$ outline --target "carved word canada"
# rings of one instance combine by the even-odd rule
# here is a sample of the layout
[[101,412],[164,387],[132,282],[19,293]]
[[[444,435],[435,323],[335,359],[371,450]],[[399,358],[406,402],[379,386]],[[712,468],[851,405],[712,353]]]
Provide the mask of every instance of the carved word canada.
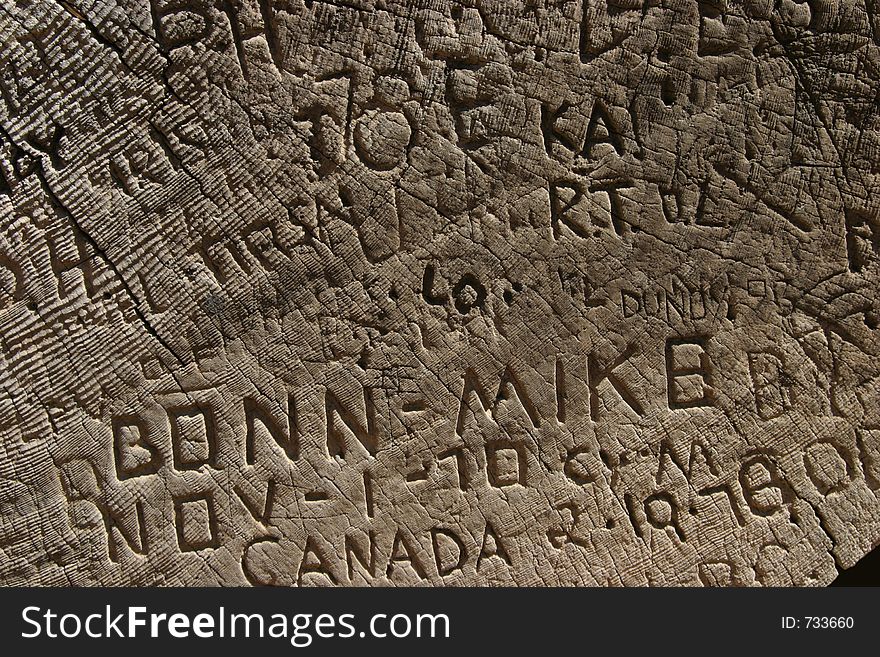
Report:
[[[112,421],[115,488],[134,486],[124,502],[111,501],[93,466],[88,467],[87,478],[70,463],[62,465],[62,483],[69,501],[94,504],[107,535],[109,561],[119,562],[123,552],[146,556],[155,542],[147,515],[142,483],[169,473],[214,472],[258,465],[263,458],[285,458],[293,466],[304,457],[294,396],[290,394],[285,423],[267,407],[248,397],[242,403],[246,430],[244,444],[218,440],[216,408],[202,402],[166,408],[171,446],[159,444],[146,419],[136,414],[118,415]],[[345,554],[349,581],[355,571],[375,578],[405,564],[420,578],[449,575],[475,563],[478,570],[487,559],[498,558],[511,568],[517,567],[500,528],[486,521],[481,540],[444,526],[435,526],[424,539],[433,548],[434,564],[428,564],[416,544],[422,540],[400,529],[380,546],[373,531],[356,530],[367,538],[346,532],[343,549],[328,550],[316,536],[307,535],[296,580],[316,572],[339,584],[342,578],[329,565],[331,553]],[[698,497],[710,498],[727,508],[739,527],[746,527],[750,517],[769,517],[787,508],[796,496],[777,468],[775,455],[757,450],[744,455],[736,473],[723,473],[718,457],[700,438],[674,448],[666,441],[641,449],[641,456],[654,456],[657,482],[664,468],[678,468]],[[242,569],[251,580],[246,557],[258,544],[280,540],[271,527],[274,505],[284,485],[271,476],[263,487],[230,479],[229,501],[223,506],[218,486],[171,493],[173,529],[181,553],[216,549],[222,545],[221,512],[236,500],[264,530],[243,549]],[[324,391],[325,430],[321,443],[324,458],[343,465],[354,453],[360,458],[354,471],[362,482],[362,515],[370,522],[375,516],[375,486],[370,464],[387,444],[378,427],[373,391],[364,387],[362,410],[328,389]],[[451,486],[462,493],[477,488],[530,487],[534,461],[523,441],[496,437],[483,439],[479,459],[469,444],[442,448],[434,456],[434,465],[454,474]],[[666,401],[671,411],[713,406],[716,393],[705,337],[667,339],[663,356],[667,382]],[[533,402],[534,394],[508,366],[499,380],[497,395],[490,395],[473,370],[464,371],[454,427],[459,438],[465,434],[468,414],[481,412],[494,420],[498,399],[517,400],[527,421],[537,429],[548,415]],[[619,495],[636,537],[658,530],[679,541],[687,540],[680,503],[670,492],[658,492]],[[864,454],[853,455],[848,448],[818,439],[802,453],[805,469],[819,494],[839,491],[856,478]],[[600,366],[592,355],[587,356],[588,411],[593,422],[600,420],[601,398],[613,394],[638,416],[644,414],[645,405],[618,369],[633,354],[628,348],[611,362]],[[590,464],[596,460],[589,447],[569,449],[559,469],[573,485],[595,484],[601,477]],[[558,549],[569,542],[587,549],[591,545],[574,530],[582,511],[569,503],[553,507],[562,516],[569,511],[571,520],[551,527],[547,533],[549,544]],[[565,372],[560,359],[556,369],[555,420],[566,422]],[[613,473],[626,465],[627,454],[609,458],[600,448],[599,457]],[[398,473],[407,483],[427,481],[429,465],[422,470]],[[305,492],[304,503],[327,500],[323,491]],[[821,463],[840,463],[841,477],[831,477]],[[708,480],[694,474],[700,467],[711,475]],[[227,448],[237,448],[241,453],[225,454]]]

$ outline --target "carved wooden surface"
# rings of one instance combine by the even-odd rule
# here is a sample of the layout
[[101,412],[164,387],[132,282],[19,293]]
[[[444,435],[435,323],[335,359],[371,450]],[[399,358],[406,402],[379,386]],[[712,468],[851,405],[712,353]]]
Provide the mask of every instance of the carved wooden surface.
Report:
[[880,10],[872,0],[49,0],[0,2],[0,381],[0,583],[11,584],[825,585],[880,541],[880,305]]

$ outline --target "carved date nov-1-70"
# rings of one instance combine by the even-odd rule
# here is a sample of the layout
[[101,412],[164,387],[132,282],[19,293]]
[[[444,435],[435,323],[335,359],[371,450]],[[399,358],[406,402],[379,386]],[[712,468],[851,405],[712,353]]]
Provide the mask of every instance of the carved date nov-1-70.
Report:
[[[544,470],[592,498],[599,487],[610,492],[600,511],[605,519],[585,521],[587,510],[574,500],[549,506],[547,511],[560,515],[544,532],[548,544],[559,551],[569,544],[591,551],[590,533],[597,531],[624,531],[629,540],[646,540],[654,534],[683,543],[689,540],[700,508],[726,509],[736,528],[789,512],[796,490],[778,465],[783,456],[768,449],[748,449],[731,461],[700,437],[675,445],[665,439],[638,449],[611,454],[589,443],[557,450],[557,462],[547,462],[554,449],[539,450],[538,439],[482,430],[499,423],[500,401],[516,403],[524,428],[537,431],[548,422],[560,427],[573,419],[566,407],[570,379],[560,358],[554,372],[555,407],[545,409],[537,400],[545,400],[509,366],[491,390],[471,368],[463,372],[457,412],[447,419],[459,442],[431,447],[417,468],[390,469],[379,457],[392,446],[377,417],[376,391],[364,387],[361,398],[326,389],[323,394],[324,435],[319,444],[302,439],[296,394],[290,393],[283,409],[247,397],[241,402],[244,436],[222,436],[221,409],[206,401],[171,404],[164,409],[165,427],[137,414],[118,415],[112,419],[114,481],[101,482],[99,470],[81,458],[62,464],[62,483],[74,526],[82,526],[83,505],[94,507],[92,527],[104,527],[107,556],[111,562],[147,557],[171,539],[180,553],[214,550],[240,539],[241,528],[232,529],[233,507],[252,524],[253,538],[241,548],[243,574],[251,583],[267,583],[259,572],[257,555],[289,537],[279,528],[292,504],[318,509],[346,498],[357,507],[358,529],[341,537],[343,547],[328,544],[315,515],[300,550],[293,578],[296,584],[322,577],[332,584],[375,579],[403,570],[420,580],[454,575],[493,559],[516,571],[515,536],[487,521],[480,541],[452,515],[421,536],[399,525],[392,540],[373,533],[389,529],[391,489],[401,484],[420,501],[430,491],[451,503],[456,498],[480,501],[489,495],[513,505],[511,492],[543,489]],[[666,405],[671,415],[713,410],[718,392],[707,337],[668,338],[661,353],[666,379]],[[869,480],[875,460],[871,442],[861,438],[852,445],[817,437],[797,457],[812,490],[821,497],[843,492],[859,479]],[[648,403],[619,369],[634,353],[629,348],[609,362],[587,355],[584,410],[593,424],[607,422],[603,399],[610,395],[637,417],[645,414]],[[339,476],[354,484],[311,486],[305,473],[321,460],[341,467]],[[153,499],[151,484],[176,481],[171,493]],[[407,402],[405,413],[424,412],[423,406]],[[287,479],[275,475],[274,462],[290,473]]]

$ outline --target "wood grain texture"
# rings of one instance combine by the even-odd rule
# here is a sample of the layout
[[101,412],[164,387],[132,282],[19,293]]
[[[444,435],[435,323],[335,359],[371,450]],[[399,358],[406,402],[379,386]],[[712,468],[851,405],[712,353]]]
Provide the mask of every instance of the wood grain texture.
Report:
[[47,585],[825,585],[880,542],[880,287],[880,14],[875,2],[819,0],[1,0],[0,25],[0,583]]

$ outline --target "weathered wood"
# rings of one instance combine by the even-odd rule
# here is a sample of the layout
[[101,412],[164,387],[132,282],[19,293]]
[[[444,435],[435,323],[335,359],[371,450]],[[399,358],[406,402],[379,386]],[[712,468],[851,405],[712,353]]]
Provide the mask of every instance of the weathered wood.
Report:
[[825,585],[880,541],[880,304],[880,43],[873,3],[812,1],[412,0],[8,0],[0,4],[0,432],[0,584],[256,584]]

